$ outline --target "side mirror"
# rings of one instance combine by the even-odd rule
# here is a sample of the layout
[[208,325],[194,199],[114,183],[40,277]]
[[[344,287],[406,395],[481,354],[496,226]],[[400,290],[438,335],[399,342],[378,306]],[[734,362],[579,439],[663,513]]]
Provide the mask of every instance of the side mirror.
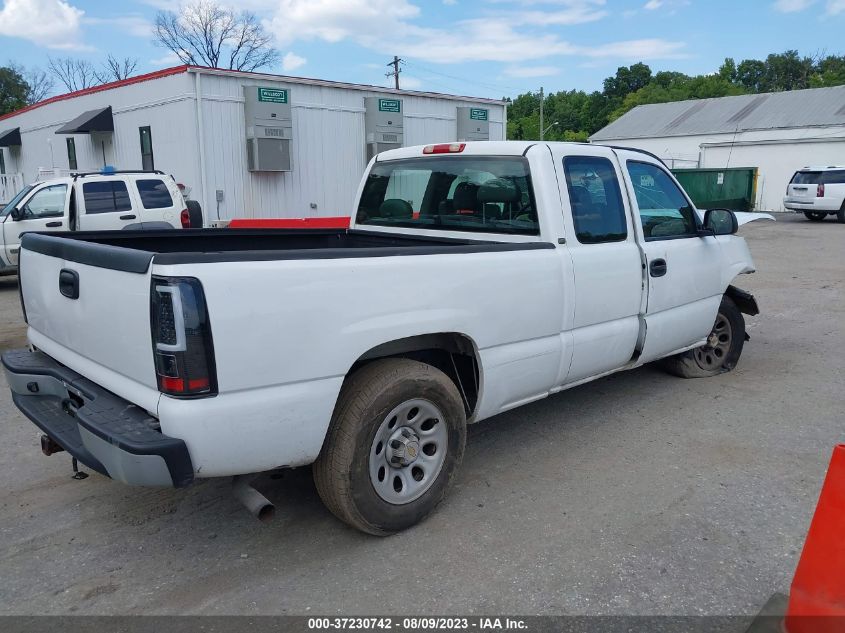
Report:
[[736,216],[733,211],[726,209],[719,208],[717,209],[710,209],[705,211],[704,220],[704,229],[714,235],[731,235],[737,233],[739,226]]
[[19,221],[25,218],[26,213],[24,208],[19,207],[15,207],[10,213],[11,217],[14,221]]

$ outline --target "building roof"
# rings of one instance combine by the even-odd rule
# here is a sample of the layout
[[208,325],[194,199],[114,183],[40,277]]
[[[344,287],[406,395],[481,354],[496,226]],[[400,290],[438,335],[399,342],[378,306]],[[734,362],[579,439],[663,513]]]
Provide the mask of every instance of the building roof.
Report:
[[591,141],[713,134],[731,134],[744,131],[845,125],[845,86],[674,102],[638,106],[590,137]]
[[208,74],[240,76],[257,80],[276,81],[293,84],[314,85],[397,95],[416,96],[502,105],[504,101],[494,99],[410,90],[398,90],[387,87],[281,75],[185,65],[181,65],[152,72],[52,97],[1,116],[0,121],[55,102],[72,99],[81,96],[114,89],[129,85],[189,72]]

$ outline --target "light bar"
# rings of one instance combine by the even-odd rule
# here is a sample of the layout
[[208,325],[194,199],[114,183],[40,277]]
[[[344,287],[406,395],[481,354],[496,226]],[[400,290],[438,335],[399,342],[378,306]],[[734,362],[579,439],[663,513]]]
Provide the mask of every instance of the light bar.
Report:
[[423,154],[436,154],[459,153],[465,149],[467,143],[452,143],[450,144],[439,144],[426,146],[423,150]]

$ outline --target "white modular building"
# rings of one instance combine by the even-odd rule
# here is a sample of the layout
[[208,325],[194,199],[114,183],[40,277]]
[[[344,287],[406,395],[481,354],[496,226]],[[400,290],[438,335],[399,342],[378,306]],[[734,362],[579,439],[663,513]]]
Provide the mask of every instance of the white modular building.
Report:
[[845,86],[676,102],[638,106],[590,137],[592,143],[633,147],[649,151],[659,156],[672,168],[726,169],[736,167],[757,168],[755,209],[781,211],[787,186],[795,171],[809,165],[840,165],[845,163]]
[[156,169],[172,175],[177,181],[191,188],[191,197],[201,203],[207,223],[239,217],[304,217],[349,215],[365,165],[376,152],[403,146],[465,140],[504,140],[506,131],[506,104],[502,101],[303,78],[186,66],[180,66],[51,98],[0,118],[0,200],[9,200],[19,186],[47,176],[99,170],[108,165],[118,170]]

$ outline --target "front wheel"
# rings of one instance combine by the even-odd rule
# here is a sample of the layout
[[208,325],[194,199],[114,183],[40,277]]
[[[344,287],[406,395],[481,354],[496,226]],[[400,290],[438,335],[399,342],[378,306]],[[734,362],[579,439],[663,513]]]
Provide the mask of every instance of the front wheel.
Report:
[[744,319],[742,313],[730,297],[724,295],[712,330],[704,346],[661,360],[664,369],[670,373],[685,378],[708,377],[731,371],[736,365],[741,355],[746,335]]
[[441,371],[427,364],[402,358],[377,360],[359,369],[344,383],[322,451],[313,466],[315,483],[321,498],[330,511],[343,521],[364,532],[376,535],[388,535],[410,527],[426,517],[444,497],[463,455],[466,436],[466,420],[462,399],[454,383]]
[[822,221],[826,218],[827,214],[826,212],[805,211],[804,214],[807,219],[817,222]]

